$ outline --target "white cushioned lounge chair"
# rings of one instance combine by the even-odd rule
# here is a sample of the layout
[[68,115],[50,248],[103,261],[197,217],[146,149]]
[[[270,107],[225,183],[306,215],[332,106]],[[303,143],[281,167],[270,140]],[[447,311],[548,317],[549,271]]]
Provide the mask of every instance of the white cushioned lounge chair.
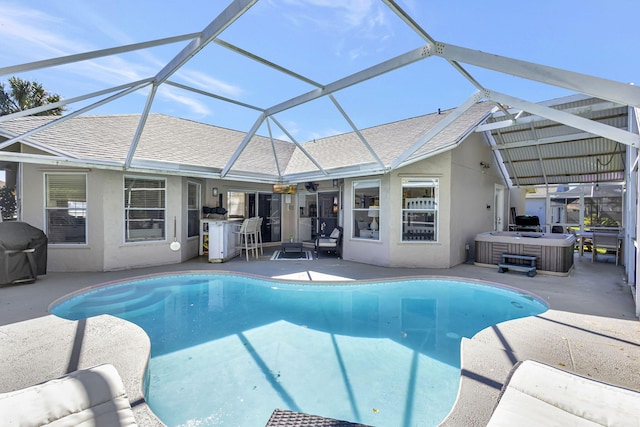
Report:
[[638,410],[640,406],[640,392],[604,383],[531,360],[517,363],[503,387],[498,402],[486,427],[527,427],[540,426],[551,427],[570,426],[574,427],[613,426],[640,426]]
[[31,427],[49,425],[60,427],[72,426],[95,427],[128,427],[137,426],[122,380],[115,367],[109,363],[91,368],[73,372],[65,376],[23,389],[0,394],[0,426],[12,426]]

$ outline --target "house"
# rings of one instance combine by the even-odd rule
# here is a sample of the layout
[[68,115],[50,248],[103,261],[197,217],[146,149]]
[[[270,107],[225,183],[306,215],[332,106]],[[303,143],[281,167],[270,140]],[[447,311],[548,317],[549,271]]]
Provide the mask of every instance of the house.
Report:
[[[199,255],[199,222],[204,206],[224,206],[230,218],[258,215],[270,217],[262,231],[266,244],[278,244],[290,235],[311,239],[302,229],[310,221],[309,212],[293,207],[311,198],[318,205],[329,195],[331,213],[316,216],[344,227],[343,258],[377,265],[446,268],[466,261],[476,233],[493,229],[496,216],[505,217],[508,198],[501,196],[501,206],[494,206],[495,194],[509,191],[498,167],[484,169],[479,163],[495,163],[491,150],[481,134],[472,132],[496,107],[492,102],[479,102],[452,120],[443,130],[408,155],[398,168],[391,165],[455,110],[442,111],[361,130],[362,135],[375,153],[375,157],[354,132],[303,143],[303,150],[288,142],[254,136],[223,180],[217,175],[234,154],[234,148],[246,137],[245,133],[159,114],[149,115],[130,169],[123,171],[122,166],[139,119],[137,115],[83,116],[60,122],[6,148],[30,158],[29,162],[18,162],[17,175],[20,219],[45,230],[49,238],[49,271],[103,271],[180,262]],[[32,116],[6,121],[0,127],[5,140],[53,122],[55,117]],[[296,185],[296,194],[288,197],[273,193],[273,184]],[[246,207],[230,207],[230,197],[236,200],[239,194],[246,196]],[[338,175],[323,180],[314,162]],[[174,253],[168,247],[176,239],[183,249]],[[376,165],[370,172],[357,172],[363,164]]]
[[[0,71],[9,74],[60,66],[189,40],[163,66],[145,78],[0,117],[0,169],[5,169],[8,186],[18,188],[18,218],[44,229],[50,240],[50,271],[90,270],[99,271],[181,262],[202,252],[200,217],[212,207],[223,208],[231,221],[254,215],[264,218],[262,233],[265,244],[277,245],[286,239],[308,241],[340,224],[343,228],[343,258],[386,266],[449,267],[469,259],[477,232],[506,229],[513,213],[527,212],[526,188],[572,185],[593,186],[613,182],[622,189],[620,219],[623,227],[626,276],[629,283],[637,283],[635,241],[639,226],[637,216],[640,87],[633,85],[470,49],[433,39],[397,3],[385,3],[422,44],[406,43],[404,52],[375,63],[337,69],[318,81],[219,38],[222,31],[243,22],[238,19],[257,2],[235,0],[200,32],[6,67]],[[429,58],[444,59],[452,73],[473,86],[474,93],[456,108],[360,129],[346,112],[373,99],[365,83],[414,64],[434,63]],[[194,58],[210,58],[213,64],[226,64],[223,52],[276,72],[283,82],[277,85],[260,85],[256,92],[277,92],[265,106],[195,85],[177,73]],[[249,114],[254,125],[242,130],[233,130],[152,112],[157,89],[169,86]],[[295,111],[313,119],[331,111],[354,131],[300,143],[279,121],[282,113]],[[475,77],[478,68],[561,89],[576,95],[535,103],[491,88],[491,80]],[[85,115],[91,111],[135,92],[146,92],[147,99],[140,115]],[[394,82],[408,83],[399,97],[420,105],[440,82],[421,71],[405,82],[401,74]],[[568,205],[552,204],[547,190],[543,228],[549,232],[559,220],[566,222]],[[85,101],[99,98],[60,118],[37,116],[49,109]],[[235,73],[247,84],[259,82],[254,72]],[[333,95],[337,93],[352,95],[346,110]],[[271,122],[287,135],[287,142],[272,136]],[[287,58],[317,51],[304,45],[303,51],[287,51]],[[375,98],[386,111],[390,106],[384,95]],[[173,241],[181,243],[179,252],[169,249]],[[316,116],[305,113],[312,103]],[[346,93],[356,86],[363,90]],[[254,35],[253,26],[244,29]]]

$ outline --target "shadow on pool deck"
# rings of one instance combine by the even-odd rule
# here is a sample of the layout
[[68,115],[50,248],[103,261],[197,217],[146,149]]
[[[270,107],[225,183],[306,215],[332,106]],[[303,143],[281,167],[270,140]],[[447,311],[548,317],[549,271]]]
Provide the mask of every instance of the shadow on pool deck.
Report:
[[576,262],[576,268],[567,278],[539,274],[532,279],[521,273],[498,273],[496,269],[465,264],[449,269],[422,269],[388,268],[346,261],[328,256],[309,261],[270,261],[272,251],[266,250],[259,260],[248,261],[239,257],[225,263],[209,263],[201,257],[180,264],[123,271],[91,273],[49,273],[32,284],[0,287],[0,343],[3,353],[0,363],[0,392],[18,389],[62,375],[71,370],[101,363],[113,363],[121,374],[139,424],[145,426],[159,425],[144,404],[141,382],[148,357],[148,338],[139,328],[107,315],[78,322],[66,321],[47,314],[49,305],[64,295],[93,285],[145,275],[184,271],[229,271],[261,276],[306,281],[363,280],[417,276],[445,276],[487,281],[531,292],[546,301],[551,309],[539,316],[506,322],[484,330],[471,339],[464,339],[462,345],[462,378],[459,399],[443,426],[484,426],[489,418],[500,388],[513,364],[519,360],[533,359],[596,379],[638,390],[640,382],[640,323],[636,317],[631,289],[624,280],[624,268],[608,262],[591,263],[588,257]]

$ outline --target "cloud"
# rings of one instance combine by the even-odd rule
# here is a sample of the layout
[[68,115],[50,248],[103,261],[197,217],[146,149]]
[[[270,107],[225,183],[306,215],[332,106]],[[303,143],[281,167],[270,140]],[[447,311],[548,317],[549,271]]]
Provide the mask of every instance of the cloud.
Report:
[[0,37],[3,41],[3,54],[10,57],[27,58],[31,60],[37,60],[67,55],[87,50],[87,45],[64,36],[65,29],[69,29],[65,20],[38,10],[19,6],[9,3],[0,3]]
[[244,91],[238,86],[227,83],[210,76],[203,72],[183,69],[182,68],[179,72],[180,77],[182,78],[193,86],[198,87],[209,92],[221,95],[238,97]]
[[[366,39],[384,40],[393,32],[386,18],[385,7],[375,0],[353,0],[347,1],[325,0],[286,0],[286,7],[281,11],[294,25],[301,26],[313,25],[315,29],[321,30],[333,35],[347,36]],[[271,6],[277,7],[272,1]]]
[[322,130],[310,132],[306,138],[307,141],[311,141],[313,140],[325,138],[338,135],[344,134],[346,130],[342,130],[333,128],[326,128]]
[[193,114],[201,118],[209,116],[213,113],[204,103],[200,102],[192,97],[186,95],[186,92],[176,88],[163,85],[158,89],[157,96],[162,98],[165,100],[187,108]]
[[[32,8],[9,3],[0,3],[0,37],[3,41],[3,48],[0,57],[1,61],[13,65],[51,58],[56,58],[78,53],[95,51],[105,46],[97,47],[89,40],[80,36],[73,38],[70,34],[83,35],[87,28],[77,28],[69,20],[56,15]],[[165,65],[166,61],[160,60],[148,51],[138,51],[127,54],[97,58],[45,69],[46,74],[39,75],[58,75],[58,81],[69,81],[69,88],[56,88],[55,91],[69,94],[68,98],[75,96],[79,86],[71,82],[81,80],[83,88],[91,87],[91,81],[100,86],[90,90],[119,85],[154,76]],[[76,11],[76,15],[82,16],[83,25],[99,30],[101,34],[95,33],[96,39],[103,35],[113,42],[110,46],[131,43],[131,38],[89,7],[78,5],[81,10]],[[243,92],[239,87],[223,82],[200,71],[178,70],[179,75],[192,85],[228,96],[236,96]],[[158,93],[159,97],[185,107],[191,113],[201,117],[211,115],[211,110],[197,100],[195,95],[173,88],[162,88]],[[30,74],[38,75],[40,70]],[[71,76],[81,77],[79,80]]]

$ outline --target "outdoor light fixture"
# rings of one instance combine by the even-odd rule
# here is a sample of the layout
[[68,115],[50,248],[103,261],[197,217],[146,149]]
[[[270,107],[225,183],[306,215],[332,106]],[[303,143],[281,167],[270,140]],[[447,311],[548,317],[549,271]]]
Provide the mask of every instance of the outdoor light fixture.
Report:
[[212,196],[214,197],[218,196],[218,189],[217,187],[213,187],[212,190]]

